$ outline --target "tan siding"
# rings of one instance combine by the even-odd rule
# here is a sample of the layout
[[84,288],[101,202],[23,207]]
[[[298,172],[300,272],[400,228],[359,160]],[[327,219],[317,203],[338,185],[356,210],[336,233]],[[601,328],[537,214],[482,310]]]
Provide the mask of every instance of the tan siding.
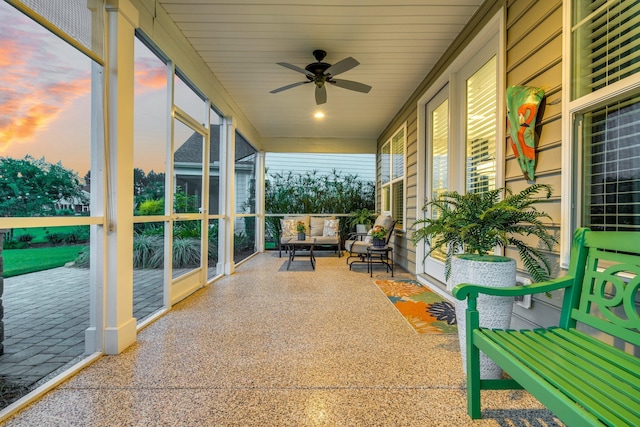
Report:
[[[541,1],[530,0],[526,1],[517,1],[511,6],[509,6],[508,12],[507,25],[508,29],[507,34],[507,49],[511,49],[513,45],[519,42],[521,38],[526,37],[536,25],[535,24],[544,20],[549,14],[556,13],[561,9],[562,1],[551,1],[547,0]],[[521,25],[512,25],[520,20],[518,15],[526,14],[526,19],[530,21],[531,26]]]
[[[562,38],[560,33],[547,43],[541,46],[539,50],[531,52],[531,54],[527,56],[526,61],[514,63],[507,62],[509,65],[507,69],[509,74],[514,74],[507,81],[520,81],[528,84],[542,74],[557,64],[561,60]],[[549,81],[545,85],[552,87]]]
[[[553,193],[552,200],[537,207],[550,215],[549,230],[559,237],[559,226],[562,221],[560,204],[561,194],[562,148],[561,104],[562,90],[562,2],[546,0],[516,0],[509,3],[507,11],[507,73],[506,80],[508,85],[520,84],[541,87],[546,93],[542,115],[538,115],[536,132],[539,136],[537,148],[536,183],[552,185]],[[560,299],[556,294],[552,300],[543,295],[534,296],[534,310],[519,309],[514,311],[512,324],[521,327],[536,325],[548,325],[546,319],[557,318]],[[508,144],[505,168],[506,185],[516,192],[530,185],[524,178]],[[559,245],[548,256],[554,267],[553,276],[559,275]],[[508,248],[504,254],[517,259],[519,274],[526,276],[525,271],[515,248]]]

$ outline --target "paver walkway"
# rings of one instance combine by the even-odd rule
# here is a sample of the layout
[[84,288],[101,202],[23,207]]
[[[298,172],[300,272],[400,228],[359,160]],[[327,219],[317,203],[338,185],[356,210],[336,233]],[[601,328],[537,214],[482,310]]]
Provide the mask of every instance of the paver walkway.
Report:
[[[85,331],[89,325],[89,269],[61,267],[4,279],[4,291],[3,298],[5,331],[4,354],[0,356],[0,393],[6,388],[24,387],[26,389],[31,388],[41,380],[57,373],[68,364],[83,356],[85,349]],[[134,316],[140,321],[162,307],[162,270],[136,270],[134,274]]]

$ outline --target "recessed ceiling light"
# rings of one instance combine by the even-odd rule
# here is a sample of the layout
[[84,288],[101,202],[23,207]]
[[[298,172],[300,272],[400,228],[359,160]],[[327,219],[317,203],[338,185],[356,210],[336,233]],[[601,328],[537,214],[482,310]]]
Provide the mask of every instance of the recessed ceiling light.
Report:
[[315,113],[314,116],[317,119],[321,119],[325,117],[325,114],[322,112],[319,111]]

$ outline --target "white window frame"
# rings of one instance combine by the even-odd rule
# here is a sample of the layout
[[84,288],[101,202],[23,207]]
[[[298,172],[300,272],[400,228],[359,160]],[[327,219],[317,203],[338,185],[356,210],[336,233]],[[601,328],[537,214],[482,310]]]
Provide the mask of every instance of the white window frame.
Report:
[[[497,89],[496,158],[496,187],[504,186],[504,172],[505,156],[506,139],[504,120],[506,116],[505,95],[506,80],[505,75],[505,33],[504,12],[501,8],[489,21],[472,41],[438,78],[434,80],[430,87],[417,102],[418,120],[418,140],[417,155],[418,161],[417,192],[417,217],[423,216],[421,208],[430,197],[427,193],[432,187],[426,134],[428,127],[426,107],[429,101],[448,85],[449,115],[450,124],[449,133],[449,167],[450,171],[449,190],[464,193],[466,186],[465,158],[466,152],[466,124],[464,120],[451,120],[456,117],[466,117],[466,80],[470,76],[494,56],[496,57]],[[423,244],[416,245],[416,260],[423,260],[426,252]],[[422,274],[424,262],[416,261],[416,274]],[[459,169],[459,173],[451,172]]]
[[[389,163],[389,182],[381,182],[381,212],[385,215],[393,216],[394,208],[393,202],[394,202],[393,190],[394,184],[402,182],[403,193],[402,220],[402,230],[406,230],[406,185],[407,157],[407,124],[406,122],[402,124],[382,146],[380,150],[380,156],[384,150],[384,147],[389,146],[390,148]],[[403,162],[402,173],[398,177],[394,178],[393,152],[394,153],[392,142],[394,139],[400,132],[403,132],[403,136],[402,140],[403,146]],[[383,210],[386,204],[385,193],[385,188],[389,188],[389,210]],[[381,162],[385,160],[381,157]]]
[[564,143],[562,147],[562,165],[561,194],[569,196],[561,198],[560,253],[560,267],[566,269],[569,263],[572,235],[582,216],[580,199],[582,194],[580,161],[581,153],[581,122],[580,118],[583,114],[628,97],[640,90],[640,72],[602,88],[596,91],[571,100],[572,68],[574,61],[572,46],[572,15],[575,0],[571,0],[563,10],[563,58],[567,58],[563,61],[562,80],[563,84],[562,105],[562,134]]

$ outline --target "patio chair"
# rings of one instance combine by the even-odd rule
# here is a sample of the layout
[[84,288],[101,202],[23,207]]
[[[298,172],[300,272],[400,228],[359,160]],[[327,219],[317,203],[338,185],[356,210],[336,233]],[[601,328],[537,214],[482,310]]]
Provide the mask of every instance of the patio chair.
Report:
[[[368,236],[360,233],[351,233],[345,242],[345,251],[349,254],[346,261],[350,268],[353,263],[366,263],[367,252],[367,248],[373,245],[372,239]],[[388,245],[395,226],[397,222],[392,217],[388,216],[379,215],[374,223],[374,227],[378,225],[386,228],[387,232],[385,238],[385,245]],[[350,258],[358,258],[350,262],[349,263]]]

